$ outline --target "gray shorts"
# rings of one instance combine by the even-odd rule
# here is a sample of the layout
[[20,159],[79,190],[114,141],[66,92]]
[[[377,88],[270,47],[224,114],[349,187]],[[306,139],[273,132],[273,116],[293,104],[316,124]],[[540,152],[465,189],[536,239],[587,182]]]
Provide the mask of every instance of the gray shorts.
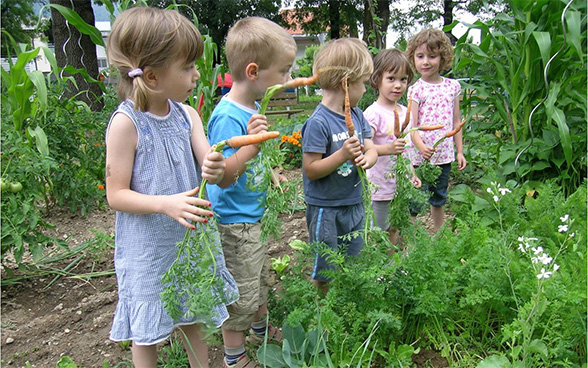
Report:
[[261,223],[253,223],[218,224],[227,269],[233,276],[237,284],[240,297],[236,302],[228,306],[229,318],[223,323],[223,328],[233,331],[244,331],[248,330],[259,307],[267,302],[269,288],[268,283],[269,269],[267,260],[268,256],[267,245],[261,242]]
[[372,201],[372,205],[374,213],[376,220],[376,225],[382,229],[382,230],[386,231],[390,228],[390,224],[388,220],[389,214],[389,208],[392,201],[390,200],[384,200],[380,201]]
[[[335,250],[346,248],[346,254],[349,256],[354,256],[359,254],[363,247],[363,235],[344,240],[340,238],[341,236],[354,232],[363,230],[365,218],[365,211],[362,203],[356,205],[335,207],[320,207],[307,204],[306,214],[306,218],[309,235],[310,243],[323,243],[329,248]],[[331,280],[320,273],[324,270],[335,270],[335,265],[330,264],[327,260],[328,255],[322,255],[317,252],[311,278],[323,283]]]

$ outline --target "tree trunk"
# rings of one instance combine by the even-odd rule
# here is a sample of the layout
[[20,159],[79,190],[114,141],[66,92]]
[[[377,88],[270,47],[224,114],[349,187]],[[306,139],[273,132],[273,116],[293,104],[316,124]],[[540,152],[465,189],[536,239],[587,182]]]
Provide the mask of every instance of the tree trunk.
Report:
[[[84,69],[93,79],[98,79],[98,67],[96,50],[96,46],[92,41],[89,36],[82,34],[72,25],[68,23],[64,17],[56,10],[52,8],[51,13],[56,59],[59,67],[64,67],[69,65],[77,69]],[[70,88],[65,94],[66,98],[76,96],[75,98],[84,102],[94,111],[100,111],[104,106],[101,89],[97,83],[88,83],[81,74],[77,73],[72,75],[76,82],[77,86],[70,82]],[[95,21],[91,0],[78,0],[74,1],[66,0],[50,0],[50,3],[60,5],[71,9],[77,13],[85,22],[93,26]]]
[[364,33],[363,40],[369,45],[371,45],[379,49],[386,49],[386,38],[390,15],[389,0],[377,0],[377,4],[374,6],[374,0],[364,0],[364,17],[363,21],[364,29]]
[[340,38],[340,9],[339,5],[340,5],[338,0],[328,0],[328,6],[330,30],[330,39],[336,39]]
[[[443,27],[450,25],[453,21],[453,10],[455,6],[455,4],[454,0],[444,0],[443,2],[444,6],[443,11]],[[449,38],[451,42],[452,45],[456,45],[457,39],[451,32],[446,32],[446,34]]]

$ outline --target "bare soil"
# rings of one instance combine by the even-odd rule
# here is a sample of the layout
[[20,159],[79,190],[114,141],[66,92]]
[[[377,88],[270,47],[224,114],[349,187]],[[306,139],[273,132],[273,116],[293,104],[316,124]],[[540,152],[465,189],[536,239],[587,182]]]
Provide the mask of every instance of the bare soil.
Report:
[[[116,280],[113,270],[113,249],[109,248],[106,252],[85,259],[70,270],[68,274],[49,285],[53,281],[54,275],[25,279],[16,284],[3,286],[1,292],[1,367],[26,367],[30,362],[30,367],[55,367],[62,356],[70,356],[78,367],[97,367],[132,366],[129,346],[110,341],[108,337],[117,300]],[[97,210],[85,216],[76,215],[64,210],[56,209],[47,220],[56,226],[55,233],[67,241],[70,248],[96,236],[94,230],[104,234],[114,234],[114,212],[108,209]],[[288,244],[292,239],[308,240],[304,212],[298,211],[291,215],[286,214],[281,217],[284,222],[281,242],[269,242],[270,257],[278,257],[291,251]],[[417,367],[447,367],[447,361],[434,351],[422,350],[414,361]],[[209,356],[211,368],[222,368],[222,345],[219,337],[210,345]],[[83,278],[74,276],[103,271],[112,271],[101,277]],[[2,279],[7,280],[7,271],[22,277],[22,272],[15,268],[9,269],[2,268]],[[58,269],[64,269],[74,259],[67,259],[52,266]],[[288,176],[298,175],[300,171],[286,174]],[[273,279],[274,287],[280,280]]]

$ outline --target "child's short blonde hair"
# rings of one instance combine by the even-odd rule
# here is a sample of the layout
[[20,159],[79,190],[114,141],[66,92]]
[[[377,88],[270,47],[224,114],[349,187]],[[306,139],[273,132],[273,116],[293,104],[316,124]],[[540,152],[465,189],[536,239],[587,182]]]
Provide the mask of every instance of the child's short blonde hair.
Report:
[[416,49],[423,44],[426,44],[429,51],[438,52],[441,58],[440,71],[441,73],[451,69],[454,56],[453,47],[447,35],[439,29],[426,29],[413,36],[408,43],[406,53],[412,65],[414,66],[414,54]]
[[334,90],[340,87],[343,80],[348,79],[348,82],[352,83],[373,72],[373,66],[372,57],[367,48],[364,42],[356,38],[342,38],[331,40],[326,43],[316,54],[314,58],[313,70],[313,74],[320,72],[317,84],[323,89]]
[[374,64],[374,71],[370,77],[370,85],[377,90],[381,84],[384,73],[388,72],[393,73],[404,72],[407,77],[407,83],[410,84],[414,76],[411,64],[406,55],[401,51],[397,49],[386,49],[378,53],[375,57],[373,62]]
[[283,53],[285,49],[296,51],[297,47],[293,37],[283,28],[274,22],[264,18],[258,17],[249,17],[240,20],[233,25],[229,31],[226,40],[225,51],[232,79],[236,81],[240,81],[245,79],[245,69],[248,64],[252,63],[256,63],[260,69],[268,69],[276,59],[275,56]]
[[107,54],[110,65],[116,66],[119,72],[118,93],[121,100],[129,98],[135,102],[135,109],[146,111],[149,107],[149,101],[156,92],[146,84],[140,74],[134,77],[128,75],[129,71],[141,68],[141,73],[145,68],[149,67],[155,70],[164,70],[177,60],[183,60],[187,63],[192,63],[202,56],[204,47],[201,35],[193,23],[187,18],[176,11],[144,7],[136,7],[124,11],[116,18],[107,42]]

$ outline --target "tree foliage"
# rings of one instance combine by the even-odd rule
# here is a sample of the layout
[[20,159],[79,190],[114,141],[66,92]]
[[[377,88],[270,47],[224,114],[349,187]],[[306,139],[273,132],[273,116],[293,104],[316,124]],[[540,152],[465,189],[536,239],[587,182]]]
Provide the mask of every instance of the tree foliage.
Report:
[[279,21],[279,15],[280,1],[276,0],[200,0],[196,1],[192,0],[148,0],[147,2],[150,6],[154,6],[164,8],[174,4],[178,4],[177,10],[192,19],[195,15],[198,20],[198,28],[201,33],[210,35],[215,43],[222,49],[229,29],[237,20],[249,16],[257,16],[264,17],[277,22]]
[[[1,0],[0,5],[0,9],[2,30],[4,30],[12,36],[16,42],[21,43],[29,44],[31,40],[31,33],[30,29],[26,29],[35,24],[33,6],[33,2],[29,0]],[[6,55],[10,44],[4,32],[1,37],[2,51],[2,56]]]

